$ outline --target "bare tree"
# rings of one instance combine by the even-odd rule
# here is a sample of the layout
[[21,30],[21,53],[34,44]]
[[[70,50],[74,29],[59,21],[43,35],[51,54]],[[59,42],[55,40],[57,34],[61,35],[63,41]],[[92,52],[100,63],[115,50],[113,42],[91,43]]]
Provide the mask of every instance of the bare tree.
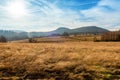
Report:
[[113,32],[109,32],[102,35],[102,39],[100,40],[105,41],[120,41],[120,31],[111,31]]

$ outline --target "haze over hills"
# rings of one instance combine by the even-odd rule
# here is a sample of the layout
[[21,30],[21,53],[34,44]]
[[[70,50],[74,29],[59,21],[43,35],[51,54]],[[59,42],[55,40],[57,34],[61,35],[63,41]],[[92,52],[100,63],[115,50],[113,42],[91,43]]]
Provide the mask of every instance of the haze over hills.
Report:
[[65,32],[66,32],[70,34],[83,34],[87,33],[92,34],[104,33],[109,31],[109,30],[102,28],[94,26],[85,26],[87,27],[83,27],[72,29],[70,29],[65,27],[61,27],[55,30],[47,32],[32,32],[28,33],[32,36],[30,37],[37,37],[44,36],[48,36],[61,35]]
[[9,40],[16,40],[25,39],[39,37],[50,36],[61,35],[65,32],[69,33],[70,34],[87,34],[85,33],[94,34],[101,34],[109,31],[109,30],[95,26],[85,26],[87,27],[83,27],[72,29],[70,29],[65,27],[61,27],[55,30],[47,32],[28,32],[16,30],[11,31],[13,30],[8,31],[10,30],[0,30],[0,36],[4,36]]
[[92,26],[88,26],[86,27],[82,27],[73,29],[65,28],[66,27],[61,27],[51,32],[56,33],[62,34],[61,33],[67,32],[72,34],[73,32],[73,34],[76,33],[80,34],[81,33],[94,33],[92,34],[97,33],[103,33],[109,31],[107,29],[99,28],[101,27]]

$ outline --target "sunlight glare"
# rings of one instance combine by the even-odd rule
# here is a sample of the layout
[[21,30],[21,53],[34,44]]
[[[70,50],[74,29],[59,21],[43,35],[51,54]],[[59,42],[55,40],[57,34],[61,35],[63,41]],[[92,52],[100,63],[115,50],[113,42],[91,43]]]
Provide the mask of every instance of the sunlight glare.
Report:
[[13,0],[7,4],[6,9],[8,12],[10,17],[16,18],[20,18],[25,16],[26,14],[27,16],[27,9],[24,1],[22,0]]

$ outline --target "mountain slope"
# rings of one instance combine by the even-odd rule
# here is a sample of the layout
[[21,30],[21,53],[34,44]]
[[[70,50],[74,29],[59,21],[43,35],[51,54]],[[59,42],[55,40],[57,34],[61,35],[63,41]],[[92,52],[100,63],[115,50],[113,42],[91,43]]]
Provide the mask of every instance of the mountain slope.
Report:
[[57,29],[48,33],[53,34],[61,34],[65,32],[69,32],[68,33],[72,30],[71,29],[63,27],[61,27]]
[[41,37],[46,36],[61,35],[65,32],[69,33],[70,34],[83,34],[84,33],[95,34],[108,32],[108,30],[98,27],[94,26],[85,26],[87,27],[82,27],[73,29],[65,28],[66,27],[61,27],[55,30],[47,32],[31,32],[17,31],[18,30],[14,31],[16,30],[13,31],[9,30],[11,31],[7,30],[0,30],[0,36],[4,36],[9,40],[17,40],[29,38]]
[[109,31],[107,30],[99,27],[93,26],[86,26],[88,27],[84,27],[73,29],[72,32],[75,33],[94,33],[92,34],[97,33],[104,33]]
[[65,28],[66,27],[61,27],[53,31],[47,32],[34,32],[30,33],[32,36],[33,37],[48,36],[55,35],[60,35],[64,33],[65,32],[69,33],[70,34],[82,34],[87,33],[92,34],[96,34],[100,33],[98,34],[109,32],[109,30],[95,26],[85,26],[87,27],[82,27],[73,29]]
[[13,30],[0,30],[0,36],[3,36],[7,38],[7,40],[11,41],[9,40],[15,40],[24,39],[28,38],[28,33],[26,32],[16,32]]

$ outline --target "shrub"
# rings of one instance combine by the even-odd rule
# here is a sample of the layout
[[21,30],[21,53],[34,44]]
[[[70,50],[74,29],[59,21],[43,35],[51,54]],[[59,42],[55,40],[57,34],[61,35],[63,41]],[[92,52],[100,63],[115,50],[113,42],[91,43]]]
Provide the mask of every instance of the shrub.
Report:
[[0,42],[7,42],[7,40],[4,36],[0,36]]
[[35,39],[31,38],[29,40],[30,43],[36,43],[37,41]]

